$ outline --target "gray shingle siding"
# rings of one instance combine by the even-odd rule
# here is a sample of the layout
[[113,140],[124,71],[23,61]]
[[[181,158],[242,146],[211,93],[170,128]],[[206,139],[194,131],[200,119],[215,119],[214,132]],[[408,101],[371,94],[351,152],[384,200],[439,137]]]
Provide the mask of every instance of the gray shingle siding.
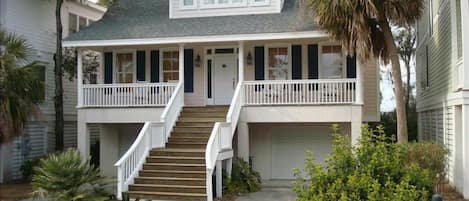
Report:
[[100,21],[67,38],[68,41],[91,40],[141,39],[146,38],[155,38],[197,36],[224,35],[243,34],[266,33],[276,33],[306,31],[312,31],[318,29],[311,16],[306,16],[298,4],[299,0],[286,0],[283,9],[281,13],[273,14],[241,15],[233,16],[169,19],[169,4],[168,0],[120,0],[117,6],[113,6]]

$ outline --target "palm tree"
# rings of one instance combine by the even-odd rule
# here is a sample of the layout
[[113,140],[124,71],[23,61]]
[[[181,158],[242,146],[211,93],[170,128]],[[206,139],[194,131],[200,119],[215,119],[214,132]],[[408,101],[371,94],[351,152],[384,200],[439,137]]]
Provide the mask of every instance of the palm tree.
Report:
[[26,40],[20,37],[0,29],[0,144],[11,141],[22,133],[22,129],[25,123],[35,112],[38,104],[42,102],[44,98],[44,84],[37,72],[43,67],[36,61],[30,62],[32,50]]
[[322,28],[332,35],[334,39],[341,41],[344,48],[349,55],[357,55],[361,62],[365,62],[372,57],[378,58],[385,64],[391,63],[391,70],[393,79],[396,104],[397,122],[397,134],[398,142],[403,143],[408,141],[406,110],[398,51],[393,36],[391,29],[391,25],[403,26],[407,24],[413,24],[422,14],[424,7],[424,0],[306,0],[306,8],[311,9],[317,23]]
[[61,12],[63,3],[63,0],[56,0],[55,14],[56,20],[56,32],[57,30],[56,39],[56,51],[54,59],[55,61],[54,71],[55,85],[55,96],[54,100],[55,116],[55,133],[56,137],[55,142],[55,150],[63,150],[64,144],[64,139],[63,135],[64,131],[64,119],[63,96],[63,68],[62,70],[63,58],[62,45],[63,29],[61,16],[62,16]]

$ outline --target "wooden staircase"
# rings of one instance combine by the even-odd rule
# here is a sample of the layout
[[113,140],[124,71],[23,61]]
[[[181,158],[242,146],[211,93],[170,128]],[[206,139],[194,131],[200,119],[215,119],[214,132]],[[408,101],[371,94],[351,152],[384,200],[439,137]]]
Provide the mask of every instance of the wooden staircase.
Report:
[[157,149],[151,150],[150,155],[147,159],[133,185],[129,186],[129,194],[130,198],[134,198],[158,200],[195,200],[199,201],[206,200],[206,174],[205,149],[215,122],[224,122],[228,108],[227,106],[214,106],[212,107],[185,107],[180,116],[164,149]]

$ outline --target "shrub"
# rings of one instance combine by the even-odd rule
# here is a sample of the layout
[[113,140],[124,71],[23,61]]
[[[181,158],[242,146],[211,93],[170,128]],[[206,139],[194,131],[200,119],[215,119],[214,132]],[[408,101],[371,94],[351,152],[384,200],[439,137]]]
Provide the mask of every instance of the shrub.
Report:
[[429,171],[434,184],[434,189],[433,189],[435,193],[441,193],[446,177],[446,173],[447,155],[449,151],[444,147],[440,145],[430,142],[421,142],[417,143],[410,143],[405,145],[406,153],[405,163],[407,166],[414,165],[418,166],[424,169]]
[[89,164],[89,160],[83,161],[80,154],[77,150],[70,149],[61,153],[51,155],[46,158],[41,160],[39,165],[34,170],[34,175],[32,181],[32,185],[34,189],[33,194],[47,199],[53,201],[101,201],[108,200],[108,193],[104,190],[108,183],[108,181],[100,175],[100,170]]
[[226,172],[223,179],[223,185],[224,191],[228,194],[234,194],[255,192],[260,190],[261,178],[259,173],[253,170],[251,166],[248,163],[241,159],[237,159],[233,164],[233,167],[231,177],[228,177]]
[[362,136],[357,145],[352,147],[350,143],[350,138],[339,134],[337,126],[334,126],[333,152],[328,156],[325,167],[314,162],[313,154],[309,151],[305,164],[305,170],[308,176],[307,180],[301,177],[301,173],[299,169],[295,168],[295,174],[298,178],[293,184],[294,190],[299,201],[319,200],[326,201],[355,201],[368,200],[372,201],[385,200],[413,201],[418,200],[429,200],[429,196],[433,185],[430,172],[415,164],[405,165],[406,157],[406,150],[400,145],[395,143],[394,138],[386,137],[382,127],[378,127],[377,131],[364,126],[362,130]]
[[40,158],[33,158],[35,159],[31,159],[24,161],[20,168],[20,170],[22,174],[24,180],[30,181],[32,177],[33,173],[33,168],[37,166],[39,164],[40,160]]

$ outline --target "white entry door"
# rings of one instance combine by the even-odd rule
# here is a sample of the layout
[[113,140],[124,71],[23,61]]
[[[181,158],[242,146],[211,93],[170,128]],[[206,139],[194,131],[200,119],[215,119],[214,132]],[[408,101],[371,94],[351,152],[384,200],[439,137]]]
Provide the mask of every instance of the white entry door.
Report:
[[219,55],[214,56],[213,63],[214,63],[213,68],[213,80],[212,84],[213,94],[213,101],[214,105],[229,105],[232,99],[236,85],[237,79],[236,75],[237,61],[235,54]]

